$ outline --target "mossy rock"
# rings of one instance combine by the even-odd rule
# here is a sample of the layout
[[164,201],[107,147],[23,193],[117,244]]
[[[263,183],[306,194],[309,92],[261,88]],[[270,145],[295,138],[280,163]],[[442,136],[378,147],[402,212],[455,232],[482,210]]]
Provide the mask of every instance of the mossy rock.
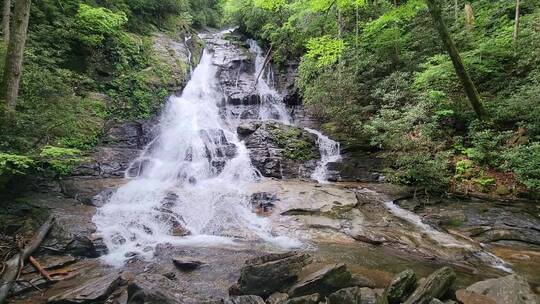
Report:
[[280,148],[283,148],[283,156],[288,159],[296,161],[306,161],[318,158],[318,149],[316,139],[314,135],[302,129],[295,127],[279,124],[269,124],[267,128],[270,135],[269,139]]

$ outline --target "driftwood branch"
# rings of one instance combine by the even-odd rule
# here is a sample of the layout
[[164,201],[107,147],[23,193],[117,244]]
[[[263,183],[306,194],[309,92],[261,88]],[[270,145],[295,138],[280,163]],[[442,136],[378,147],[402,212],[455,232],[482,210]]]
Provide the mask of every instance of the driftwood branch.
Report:
[[27,246],[23,248],[20,252],[15,255],[5,263],[6,268],[1,278],[2,283],[0,286],[0,304],[4,303],[9,291],[19,275],[21,269],[25,260],[29,258],[33,252],[37,250],[44,239],[51,229],[54,223],[54,217],[50,216],[45,222],[39,229],[34,237]]
[[49,274],[40,264],[34,257],[30,256],[28,257],[29,261],[36,270],[48,281],[52,281],[52,279]]

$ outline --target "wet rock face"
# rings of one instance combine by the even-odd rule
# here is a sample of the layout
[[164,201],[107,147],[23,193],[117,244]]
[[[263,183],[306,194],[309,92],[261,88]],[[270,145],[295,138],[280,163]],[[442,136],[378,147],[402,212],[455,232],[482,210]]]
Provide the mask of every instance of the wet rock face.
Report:
[[115,289],[126,283],[122,277],[115,273],[113,273],[106,276],[93,279],[86,282],[78,287],[52,297],[48,299],[47,303],[60,304],[95,303],[104,301]]
[[196,35],[194,35],[185,42],[180,40],[175,40],[162,33],[154,33],[153,37],[153,46],[155,53],[160,60],[170,68],[171,73],[170,82],[165,85],[172,91],[177,91],[183,88],[189,77],[190,69],[190,65],[196,65],[197,60],[200,56],[199,53],[202,48],[202,44]]
[[260,171],[263,176],[279,178],[290,178],[303,177],[308,178],[316,167],[317,161],[320,157],[316,136],[300,128],[287,125],[274,121],[262,122],[254,121],[256,122],[244,123],[239,128],[239,133],[244,141],[249,151],[252,164]]
[[494,202],[482,201],[464,201],[447,199],[435,200],[427,200],[408,199],[399,201],[399,205],[422,216],[424,221],[433,226],[438,226],[454,230],[458,230],[476,240],[483,243],[496,243],[514,245],[536,249],[540,246],[540,231],[534,227],[540,227],[540,219],[535,214],[536,212],[531,204],[522,203],[506,204],[498,204]]
[[265,304],[264,300],[261,297],[257,296],[250,295],[248,296],[240,296],[232,297],[223,301],[223,304]]
[[[298,87],[296,85],[296,79],[298,75],[298,71],[299,61],[288,61],[284,67],[279,68],[279,72],[276,76],[275,83],[277,89],[283,96],[283,101],[286,105],[291,106],[301,106],[301,100]],[[278,68],[274,69],[278,71]]]
[[220,107],[221,115],[238,119],[255,119],[260,115],[258,110],[261,100],[255,89],[256,84],[255,65],[253,56],[249,51],[249,45],[247,45],[244,38],[236,34],[226,34],[222,37],[215,37],[212,39],[207,39],[207,46],[211,51],[215,51],[213,62],[218,69],[217,76],[219,84],[224,94],[224,98],[222,106]]
[[306,265],[311,262],[310,256],[304,253],[296,253],[292,252],[283,254],[272,254],[246,261],[246,266],[241,270],[240,277],[237,284],[231,288],[230,293],[233,294],[256,295],[266,297],[275,292],[280,291],[292,285],[296,280],[302,268]]
[[163,276],[155,274],[143,274],[134,278],[130,283],[128,287],[128,303],[139,304],[170,304],[185,303],[186,300],[176,288],[172,281]]

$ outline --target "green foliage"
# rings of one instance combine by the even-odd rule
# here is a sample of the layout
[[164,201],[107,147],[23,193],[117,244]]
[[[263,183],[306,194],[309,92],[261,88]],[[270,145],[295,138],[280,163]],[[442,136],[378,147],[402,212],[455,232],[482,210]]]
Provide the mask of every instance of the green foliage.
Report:
[[337,61],[342,54],[346,46],[344,41],[340,39],[334,39],[327,35],[327,36],[318,37],[309,39],[306,46],[307,50],[305,57],[308,60],[314,60],[316,68],[324,68],[332,65],[337,62]]
[[504,155],[506,161],[505,168],[514,172],[517,176],[520,182],[529,188],[539,193],[540,191],[540,142],[535,142],[530,144],[518,146],[508,150]]
[[8,154],[0,152],[0,191],[5,185],[13,176],[26,174],[29,169],[34,166],[34,162],[31,158],[22,155]]
[[502,164],[501,154],[505,144],[511,136],[511,132],[499,132],[479,126],[473,125],[469,133],[470,143],[470,147],[463,150],[463,153],[470,159],[480,164],[485,164],[496,167]]
[[128,21],[126,14],[123,12],[115,13],[103,7],[94,7],[84,4],[80,4],[78,11],[75,17],[75,24],[78,28],[79,35],[78,36],[81,41],[90,47],[94,47],[101,44],[106,37],[107,36],[115,36],[119,34],[121,27]]
[[428,153],[423,152],[410,153],[399,155],[396,159],[394,165],[397,169],[390,176],[392,181],[400,184],[411,185],[419,185],[423,187],[428,191],[444,191],[449,185],[449,166],[450,162],[448,153],[440,153],[434,156]]
[[455,163],[455,176],[454,176],[457,180],[468,179],[475,175],[475,167],[474,162],[468,159],[462,159],[464,160],[460,160]]
[[78,164],[85,160],[81,155],[83,153],[77,149],[64,148],[60,147],[49,146],[45,146],[40,153],[39,156],[42,162],[44,162],[55,172],[57,176],[66,176],[70,174],[77,164]]
[[266,10],[275,11],[282,9],[287,4],[287,0],[255,0],[255,6]]
[[0,176],[7,174],[13,175],[16,174],[25,174],[26,170],[30,168],[34,163],[32,159],[26,156],[10,154],[0,153]]

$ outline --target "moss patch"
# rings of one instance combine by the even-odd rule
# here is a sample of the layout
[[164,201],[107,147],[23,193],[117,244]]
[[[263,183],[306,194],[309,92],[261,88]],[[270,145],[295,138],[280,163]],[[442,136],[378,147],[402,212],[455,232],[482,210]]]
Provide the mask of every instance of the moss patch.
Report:
[[293,127],[273,125],[267,129],[271,135],[271,139],[276,145],[284,150],[284,157],[291,160],[300,161],[307,161],[316,158],[317,156],[315,152],[316,148],[315,144],[312,139],[305,134],[301,129]]

